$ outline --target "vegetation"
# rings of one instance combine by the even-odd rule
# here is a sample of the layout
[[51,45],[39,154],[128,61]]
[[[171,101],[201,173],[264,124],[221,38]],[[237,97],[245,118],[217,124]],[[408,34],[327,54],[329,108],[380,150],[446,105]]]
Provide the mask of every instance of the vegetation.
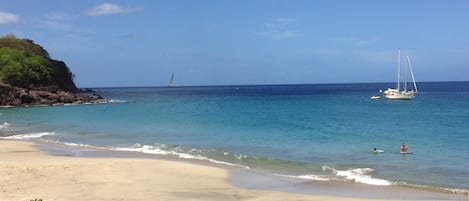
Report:
[[8,35],[0,38],[0,81],[1,83],[24,88],[41,87],[51,87],[67,91],[74,92],[78,90],[73,82],[73,75],[69,69],[63,61],[51,59],[48,52],[41,46],[28,39],[19,39],[12,35]]

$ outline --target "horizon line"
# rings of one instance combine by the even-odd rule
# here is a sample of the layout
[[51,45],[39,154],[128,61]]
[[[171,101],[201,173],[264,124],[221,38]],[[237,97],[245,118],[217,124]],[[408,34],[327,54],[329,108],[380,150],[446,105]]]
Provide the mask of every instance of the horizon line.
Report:
[[[314,85],[327,85],[350,84],[391,84],[396,82],[338,82],[334,83],[330,82],[332,83],[290,83],[276,84],[272,83],[260,84],[232,84],[210,85],[203,85],[205,84],[197,85],[177,85],[171,88],[180,88],[201,87],[232,87],[255,86],[291,86]],[[134,86],[106,86],[84,87],[77,87],[80,89],[84,89],[91,88],[89,89],[102,88],[156,88],[170,88],[168,85],[159,85],[149,86],[136,85]],[[469,82],[469,80],[460,80],[456,81],[421,81],[417,83],[427,83],[450,82]]]

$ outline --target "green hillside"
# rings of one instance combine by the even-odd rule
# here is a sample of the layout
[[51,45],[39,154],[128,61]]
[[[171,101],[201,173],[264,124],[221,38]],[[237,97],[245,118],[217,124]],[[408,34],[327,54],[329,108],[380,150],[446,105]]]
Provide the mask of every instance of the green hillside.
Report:
[[72,92],[77,92],[78,90],[73,81],[73,75],[72,73],[63,61],[55,60],[50,58],[49,54],[42,46],[35,44],[33,40],[27,39],[19,39],[12,35],[8,35],[0,38],[0,83],[13,86],[25,88],[46,88],[62,90]]

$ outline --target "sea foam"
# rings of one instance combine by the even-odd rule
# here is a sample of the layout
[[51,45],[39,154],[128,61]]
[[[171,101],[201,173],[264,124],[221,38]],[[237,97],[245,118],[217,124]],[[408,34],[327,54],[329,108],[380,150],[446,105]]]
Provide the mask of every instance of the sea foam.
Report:
[[170,155],[175,156],[179,158],[188,159],[207,161],[213,163],[225,165],[230,166],[240,167],[242,168],[251,169],[247,166],[245,166],[217,160],[209,158],[204,156],[198,155],[193,155],[186,153],[180,153],[180,152],[164,150],[154,146],[148,145],[143,145],[137,144],[133,147],[129,148],[113,148],[113,150],[120,151],[128,151],[145,153],[149,154],[166,155]]
[[357,169],[343,170],[335,170],[335,174],[340,177],[349,180],[359,183],[362,183],[371,185],[388,186],[393,184],[393,183],[387,180],[382,179],[374,178],[369,175],[367,175],[375,170],[371,168],[355,168]]
[[330,181],[330,178],[326,177],[328,176],[314,175],[291,175],[279,174],[275,174],[275,175],[283,177],[298,179],[310,180],[317,181]]
[[39,132],[41,133],[36,133],[22,134],[14,135],[10,136],[2,137],[2,139],[12,139],[16,140],[29,139],[42,138],[40,137],[54,135],[56,134],[53,132]]
[[[2,123],[4,124],[0,124],[0,129],[2,129],[8,127],[10,124],[7,122]],[[1,114],[1,113],[0,112],[0,114]]]
[[[88,148],[92,148],[96,149],[99,148],[91,145],[86,144],[82,144],[74,143],[65,142],[62,144],[69,146],[77,147]],[[57,143],[61,143],[59,142],[54,142]]]

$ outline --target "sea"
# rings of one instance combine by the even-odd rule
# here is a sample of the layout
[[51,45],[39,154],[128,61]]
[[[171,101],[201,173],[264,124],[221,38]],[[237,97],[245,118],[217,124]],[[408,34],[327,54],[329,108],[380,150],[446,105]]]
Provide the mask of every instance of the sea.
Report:
[[[379,90],[395,87],[395,83],[272,85],[159,87],[93,88],[107,99],[109,103],[35,107],[0,107],[0,135],[2,139],[24,140],[75,148],[106,150],[118,153],[132,153],[180,158],[285,177],[317,181],[343,181],[375,186],[403,186],[441,191],[458,194],[469,195],[469,82],[419,82],[419,91],[415,99],[408,101],[401,101],[381,99],[372,101],[371,96],[380,95]],[[411,154],[400,154],[399,148],[403,142],[409,147]],[[383,153],[373,153],[374,148],[380,149]],[[81,151],[74,154],[80,156]]]

